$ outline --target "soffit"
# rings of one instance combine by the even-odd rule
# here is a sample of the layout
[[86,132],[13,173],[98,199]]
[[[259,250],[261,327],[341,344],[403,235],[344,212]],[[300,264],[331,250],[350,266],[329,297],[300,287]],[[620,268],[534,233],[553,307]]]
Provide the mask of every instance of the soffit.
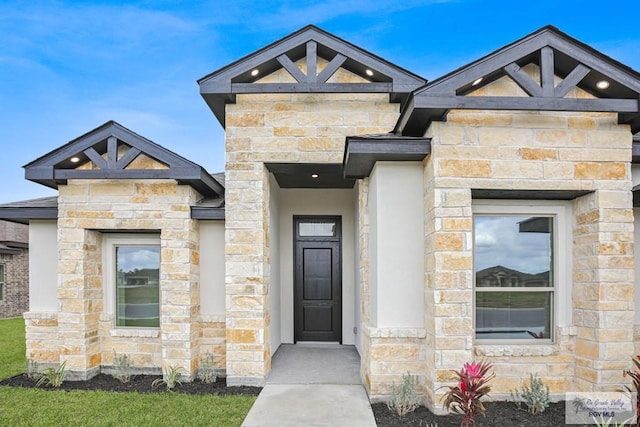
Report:
[[[309,25],[263,48],[198,80],[201,94],[221,124],[225,127],[225,104],[235,102],[236,94],[259,93],[388,93],[392,102],[403,102],[408,96],[410,92],[425,84],[426,80],[371,53],[333,35],[317,27]],[[365,82],[333,83],[327,82],[340,67],[362,78]],[[292,83],[259,83],[260,79],[281,69],[286,70],[292,77]],[[304,58],[307,64],[302,71],[295,63]],[[329,63],[320,71],[318,63],[320,58]]]
[[[551,26],[547,26],[470,64],[433,81],[414,92],[404,108],[394,131],[403,135],[422,136],[432,121],[445,120],[449,109],[556,111],[618,112],[619,122],[630,124],[634,134],[640,130],[640,73],[618,62]],[[503,96],[467,96],[473,92],[503,77],[513,80],[528,96],[519,97]],[[566,98],[567,94],[576,87],[592,95],[592,99]],[[529,64],[534,64],[540,68],[540,79],[536,82],[522,68]],[[609,86],[603,89],[597,86],[600,81],[607,81]],[[555,79],[560,77],[560,81],[556,86]]]
[[341,164],[319,163],[266,163],[265,166],[274,176],[280,188],[336,189],[345,189],[352,188],[355,184],[355,179],[345,178]]
[[60,147],[24,166],[26,179],[54,188],[66,183],[68,179],[174,179],[183,184],[190,185],[206,197],[224,195],[224,187],[202,167],[112,121],[110,121]]

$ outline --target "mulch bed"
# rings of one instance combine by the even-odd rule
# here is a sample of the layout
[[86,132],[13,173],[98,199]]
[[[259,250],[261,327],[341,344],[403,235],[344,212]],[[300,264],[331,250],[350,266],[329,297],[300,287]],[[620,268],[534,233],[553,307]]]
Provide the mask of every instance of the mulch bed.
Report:
[[[546,411],[538,415],[532,415],[522,409],[518,409],[513,402],[489,402],[485,405],[487,409],[486,417],[479,416],[476,421],[476,427],[502,426],[517,427],[552,427],[565,425],[565,406],[564,402],[550,404]],[[152,387],[152,382],[162,376],[142,375],[133,376],[129,382],[123,383],[110,375],[100,374],[86,381],[65,381],[59,388],[45,387],[39,387],[43,390],[95,390],[117,392],[166,393],[166,387],[163,383],[156,387]],[[413,426],[426,427],[437,423],[437,427],[456,427],[460,425],[461,417],[456,415],[438,416],[433,414],[426,407],[419,407],[413,412],[401,418],[387,408],[385,403],[371,404],[378,427],[392,427]],[[239,386],[227,386],[224,378],[218,378],[217,382],[208,384],[197,380],[190,382],[184,382],[173,390],[177,393],[190,394],[235,395],[246,395],[257,396],[262,389],[261,387]],[[36,388],[35,381],[24,374],[20,374],[0,381],[0,386],[31,388]]]
[[[541,414],[533,415],[522,409],[518,409],[513,402],[489,402],[485,404],[487,409],[486,417],[478,416],[475,425],[479,427],[483,426],[490,427],[500,426],[519,427],[546,427],[565,426],[565,402],[551,403],[547,409]],[[457,415],[437,416],[432,413],[425,407],[421,407],[401,418],[387,408],[386,403],[375,403],[372,407],[376,421],[378,427],[420,426],[425,427],[437,424],[438,427],[459,427],[462,417]]]
[[[64,381],[60,388],[44,387],[39,388],[45,390],[94,390],[118,392],[163,393],[167,392],[165,383],[152,388],[152,382],[162,376],[144,375],[134,375],[129,382],[123,383],[110,375],[100,374],[86,381]],[[191,394],[236,395],[246,395],[257,396],[262,389],[261,387],[239,386],[227,386],[224,378],[218,378],[217,382],[208,384],[200,381],[186,382],[176,386],[174,390],[176,393]],[[0,386],[5,386],[29,388],[36,388],[35,381],[23,373],[0,381]]]

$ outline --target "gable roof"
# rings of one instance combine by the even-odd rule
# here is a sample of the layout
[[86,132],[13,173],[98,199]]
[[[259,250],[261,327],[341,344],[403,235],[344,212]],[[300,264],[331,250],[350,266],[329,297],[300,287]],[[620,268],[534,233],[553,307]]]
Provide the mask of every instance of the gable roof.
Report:
[[[112,121],[102,125],[37,159],[24,166],[26,179],[54,188],[70,179],[173,179],[193,187],[206,197],[222,196],[225,188],[202,167]],[[128,168],[141,154],[167,166],[162,169],[144,169]],[[91,161],[95,169],[83,169],[77,167]],[[119,153],[119,149],[126,149],[125,153]]]
[[[525,110],[618,112],[620,123],[630,123],[633,133],[640,131],[640,77],[639,73],[551,26],[546,26],[527,36],[467,65],[433,81],[414,92],[404,109],[394,131],[405,135],[422,136],[431,121],[444,120],[450,109]],[[527,93],[530,97],[486,96],[465,96],[470,93],[504,76],[508,76]],[[536,82],[520,68],[532,63],[538,65],[541,71],[541,83]],[[593,95],[597,99],[571,99],[564,96],[576,86]],[[555,75],[563,79],[557,86],[553,83]],[[609,87],[602,89],[597,84],[605,80]]]
[[[221,124],[225,127],[225,103],[234,103],[236,94],[252,93],[389,93],[391,102],[403,102],[412,91],[426,83],[425,79],[329,33],[313,25],[309,25],[269,45],[198,80],[201,94]],[[339,68],[343,68],[365,79],[368,83],[327,83],[327,81]],[[283,68],[297,81],[294,83],[256,83],[259,79]],[[294,63],[305,57],[308,73],[304,74]],[[317,73],[318,56],[329,62],[321,72]]]

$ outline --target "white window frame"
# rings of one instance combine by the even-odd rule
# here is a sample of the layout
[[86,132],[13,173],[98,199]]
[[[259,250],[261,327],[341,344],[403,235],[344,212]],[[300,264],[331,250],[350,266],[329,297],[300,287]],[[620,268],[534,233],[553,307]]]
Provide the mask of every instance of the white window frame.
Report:
[[[126,330],[141,329],[159,330],[159,327],[123,326],[117,326],[115,313],[116,305],[116,276],[114,267],[116,262],[116,247],[125,245],[140,246],[161,246],[161,240],[159,235],[151,234],[112,234],[103,234],[103,279],[104,311],[111,316],[112,325],[112,329],[122,329]],[[159,263],[162,267],[162,258]]]
[[[571,247],[573,234],[572,219],[572,206],[570,201],[528,200],[483,200],[473,200],[472,209],[473,215],[492,215],[499,216],[518,215],[549,216],[554,219],[554,252],[553,267],[554,275],[551,332],[552,336],[548,339],[476,339],[474,334],[474,342],[479,345],[506,344],[522,344],[533,345],[548,344],[557,341],[557,333],[558,327],[572,325],[572,286],[573,268]],[[475,332],[476,312],[475,259],[474,260],[473,289],[473,323]],[[475,244],[475,228],[473,234],[473,241]],[[475,257],[475,247],[473,251]]]

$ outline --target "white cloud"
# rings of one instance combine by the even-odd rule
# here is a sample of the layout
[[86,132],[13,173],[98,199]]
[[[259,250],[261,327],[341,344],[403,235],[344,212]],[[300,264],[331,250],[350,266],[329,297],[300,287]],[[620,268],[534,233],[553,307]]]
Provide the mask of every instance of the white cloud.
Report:
[[158,269],[160,265],[160,249],[156,247],[126,246],[121,246],[117,248],[117,269],[126,272],[132,271],[135,269]]
[[529,218],[524,216],[476,216],[474,222],[475,243],[474,254],[475,265],[477,271],[498,265],[527,273],[533,274],[548,271],[551,256],[549,234],[545,233],[520,233],[518,223]]

